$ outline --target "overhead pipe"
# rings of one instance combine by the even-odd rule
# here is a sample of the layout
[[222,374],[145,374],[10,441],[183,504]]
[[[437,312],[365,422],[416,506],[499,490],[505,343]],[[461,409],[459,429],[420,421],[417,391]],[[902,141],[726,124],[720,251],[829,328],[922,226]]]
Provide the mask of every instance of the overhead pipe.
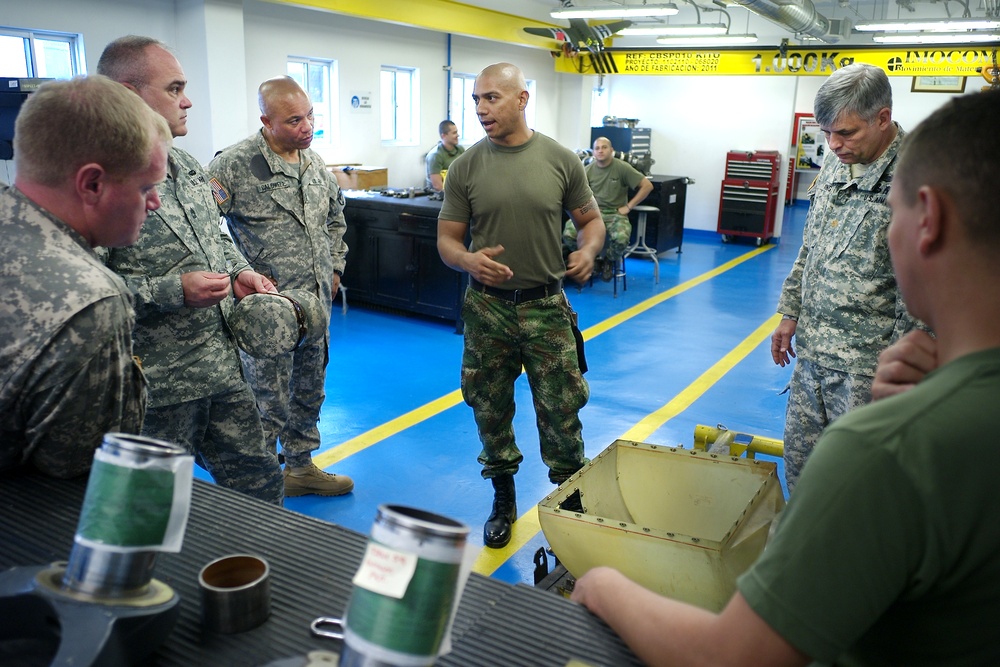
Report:
[[828,42],[838,42],[841,36],[830,31],[831,25],[830,20],[818,12],[815,6],[811,0],[732,0],[737,4],[796,33],[806,34]]

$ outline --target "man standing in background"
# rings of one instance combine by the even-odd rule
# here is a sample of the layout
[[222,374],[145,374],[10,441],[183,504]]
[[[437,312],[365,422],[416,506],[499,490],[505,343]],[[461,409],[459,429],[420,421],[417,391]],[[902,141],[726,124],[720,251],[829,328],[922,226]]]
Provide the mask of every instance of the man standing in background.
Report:
[[[829,147],[821,170],[810,192],[811,201],[799,254],[783,286],[777,309],[784,317],[770,338],[773,361],[782,367],[798,356],[791,380],[784,435],[785,473],[789,494],[823,429],[841,414],[871,401],[871,389],[879,352],[915,325],[899,295],[889,256],[887,237],[890,213],[887,201],[898,151],[905,133],[892,119],[892,91],[884,70],[859,62],[836,71],[820,88],[814,101],[815,116]],[[793,336],[798,340],[798,355],[792,347]]]
[[444,120],[439,125],[440,143],[425,156],[426,167],[426,180],[425,187],[436,192],[442,191],[446,172],[453,161],[466,150],[459,143],[459,135],[457,125],[449,120]]
[[46,474],[64,479],[86,473],[106,432],[140,433],[146,398],[146,382],[133,357],[132,334],[135,318],[130,291],[118,276],[104,266],[92,248],[134,244],[148,212],[161,206],[156,187],[165,175],[171,136],[167,124],[133,93],[103,76],[45,83],[28,98],[17,117],[14,143],[16,172],[15,186],[0,185],[0,223],[4,236],[0,254],[0,470],[28,464]]
[[334,496],[349,493],[355,485],[349,476],[326,473],[312,462],[312,452],[320,448],[319,417],[325,394],[325,377],[329,354],[329,320],[333,297],[338,291],[348,249],[343,239],[346,226],[343,212],[345,201],[333,175],[326,168],[324,159],[310,148],[313,137],[313,107],[307,95],[291,77],[279,77],[263,82],[257,91],[263,127],[248,138],[222,152],[209,165],[210,173],[219,184],[215,198],[237,245],[256,270],[269,277],[279,290],[302,289],[317,295],[324,310],[323,337],[275,358],[256,358],[241,352],[247,374],[255,393],[269,448],[275,452],[279,441],[285,462],[284,489],[285,496],[315,495]]
[[[169,153],[167,177],[160,189],[162,206],[150,215],[136,244],[110,251],[107,265],[123,277],[135,296],[138,319],[134,334],[135,350],[150,382],[149,404],[142,434],[184,446],[218,484],[280,506],[283,499],[281,472],[276,455],[266,449],[263,430],[252,392],[243,376],[238,350],[225,322],[234,305],[232,291],[239,299],[252,293],[275,291],[271,282],[251,269],[219,225],[218,213],[206,172],[192,155],[174,146]],[[187,135],[186,118],[192,105],[185,93],[187,80],[177,59],[163,43],[148,37],[125,36],[109,44],[101,55],[97,70],[136,92],[151,108],[165,118],[174,137]]]

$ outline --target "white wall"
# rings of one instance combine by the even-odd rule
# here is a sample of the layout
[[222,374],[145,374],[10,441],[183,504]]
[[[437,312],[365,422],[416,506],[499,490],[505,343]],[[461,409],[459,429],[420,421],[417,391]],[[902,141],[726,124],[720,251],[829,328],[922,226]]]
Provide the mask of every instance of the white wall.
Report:
[[[536,80],[534,127],[573,149],[589,146],[591,90],[598,85],[597,77],[556,73],[548,51],[463,37],[452,37],[450,53],[446,34],[255,0],[45,0],[5,2],[1,22],[9,26],[83,33],[88,71],[93,72],[102,49],[110,40],[129,33],[150,35],[173,45],[190,81],[188,89],[194,105],[189,117],[189,135],[176,142],[206,163],[215,152],[259,129],[256,88],[262,80],[285,73],[286,58],[293,55],[332,59],[339,63],[339,127],[334,128],[333,149],[320,149],[329,162],[387,166],[390,187],[422,186],[423,178],[422,156],[437,140],[437,123],[447,115],[447,65],[455,72],[476,73],[488,64],[506,60],[521,66],[528,78]],[[640,126],[652,128],[653,173],[691,176],[696,182],[689,186],[685,220],[688,229],[716,230],[726,151],[776,149],[783,155],[780,198],[783,202],[793,113],[811,110],[813,96],[825,77],[772,77],[704,76],[643,77],[622,75],[604,78],[612,115],[640,119]],[[379,66],[384,64],[418,67],[421,75],[420,144],[413,147],[384,147],[379,139],[378,90]],[[909,92],[911,77],[893,77],[895,118],[908,129],[948,99],[950,95]],[[348,100],[353,91],[372,92],[376,105],[369,114],[352,111]],[[0,178],[14,178],[9,165],[0,165]],[[775,233],[780,234],[781,207]]]
[[685,227],[713,231],[717,228],[721,184],[725,171],[726,153],[731,150],[778,150],[785,158],[790,141],[796,79],[789,77],[751,77],[729,76],[697,77],[680,76],[666,77],[620,76],[607,83],[611,97],[611,115],[639,120],[638,126],[652,128],[651,145],[654,162],[652,173],[694,177],[695,183],[687,187]]
[[[945,102],[955,96],[951,94],[910,92],[912,81],[911,77],[888,77],[893,93],[893,119],[905,130],[911,129]],[[813,113],[813,101],[816,93],[827,77],[800,77],[796,94],[794,112],[799,113]],[[807,191],[811,178],[801,178],[795,193],[795,199],[806,199]],[[978,80],[970,79],[967,83],[967,93],[978,92],[980,88]]]
[[[283,73],[289,54],[336,60],[339,66],[339,130],[332,150],[316,145],[328,162],[388,166],[390,187],[422,187],[424,182],[423,156],[438,140],[437,125],[448,115],[446,67],[449,63],[447,34],[251,0],[246,1],[244,13],[245,23],[247,96],[250,101],[246,123],[247,133],[260,127],[255,95],[258,82]],[[536,126],[557,139],[560,88],[550,55],[546,51],[456,36],[451,39],[451,71],[475,74],[494,62],[509,61],[521,66],[527,77],[536,80]],[[420,141],[416,147],[383,147],[379,133],[379,70],[382,65],[417,67],[420,72]],[[376,102],[370,114],[353,110],[349,104],[352,91],[371,92]]]

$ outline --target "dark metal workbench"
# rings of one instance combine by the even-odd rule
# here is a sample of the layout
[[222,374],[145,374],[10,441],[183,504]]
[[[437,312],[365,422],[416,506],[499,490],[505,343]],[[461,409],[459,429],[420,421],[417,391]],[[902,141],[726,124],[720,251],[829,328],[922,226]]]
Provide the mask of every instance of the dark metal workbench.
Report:
[[[316,650],[339,652],[340,643],[310,636],[309,623],[318,616],[341,616],[349,599],[352,579],[363,554],[368,537],[341,527],[269,505],[195,479],[192,508],[182,551],[177,554],[158,554],[154,576],[172,587],[181,597],[179,621],[150,664],[167,665],[257,666]],[[581,607],[553,593],[521,585],[514,586],[474,573],[465,589],[453,630],[453,651],[436,663],[443,666],[559,666],[573,659],[592,665],[639,665],[638,660],[602,622]],[[59,481],[36,475],[0,475],[0,571],[15,566],[43,565],[68,559],[87,480]],[[262,626],[241,634],[216,636],[201,633],[197,576],[201,567],[218,556],[237,552],[254,553],[266,558],[271,565],[272,615]]]

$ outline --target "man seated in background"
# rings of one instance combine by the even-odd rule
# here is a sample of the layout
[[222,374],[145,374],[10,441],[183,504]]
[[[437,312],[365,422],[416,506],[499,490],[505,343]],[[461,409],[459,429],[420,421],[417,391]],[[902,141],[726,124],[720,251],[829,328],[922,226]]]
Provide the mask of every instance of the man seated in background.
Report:
[[426,169],[426,178],[425,187],[436,192],[442,192],[446,172],[453,161],[466,150],[459,143],[459,132],[456,124],[449,120],[444,120],[439,125],[440,143],[425,156]]
[[[956,97],[918,126],[904,141],[888,199],[892,210],[888,242],[896,280],[911,313],[935,331],[934,345],[918,353],[884,355],[883,364],[908,357],[915,381],[925,368],[934,368],[912,388],[845,413],[824,430],[763,556],[737,582],[738,591],[719,615],[654,594],[609,568],[594,568],[578,580],[572,597],[609,623],[647,664],[804,665],[810,662],[868,665],[1000,665],[1000,644],[982,630],[982,620],[1000,613],[1000,496],[994,490],[1000,471],[1000,449],[991,436],[1000,380],[1000,222],[996,213],[994,176],[1000,169],[1000,135],[994,129],[1000,113],[1000,90]],[[921,334],[913,334],[907,344],[920,344]]]
[[0,185],[0,224],[3,230],[0,263],[0,470],[26,463],[47,474],[67,479],[87,472],[106,432],[140,433],[146,398],[146,382],[132,355],[132,331],[135,321],[131,292],[119,277],[105,267],[93,248],[126,246],[135,242],[148,212],[160,207],[156,185],[164,180],[171,137],[167,124],[134,93],[102,76],[45,83],[26,100],[16,120],[14,146],[15,186]]
[[[606,243],[603,256],[598,262],[602,280],[610,281],[615,267],[624,254],[629,242],[632,230],[628,215],[637,206],[653,191],[653,183],[639,171],[627,163],[614,157],[614,149],[609,139],[600,137],[594,140],[593,149],[594,160],[585,167],[588,181],[597,201],[606,226]],[[570,253],[577,248],[577,228],[570,220],[566,222],[563,233],[564,245]],[[629,199],[628,194],[633,188],[637,192]]]

